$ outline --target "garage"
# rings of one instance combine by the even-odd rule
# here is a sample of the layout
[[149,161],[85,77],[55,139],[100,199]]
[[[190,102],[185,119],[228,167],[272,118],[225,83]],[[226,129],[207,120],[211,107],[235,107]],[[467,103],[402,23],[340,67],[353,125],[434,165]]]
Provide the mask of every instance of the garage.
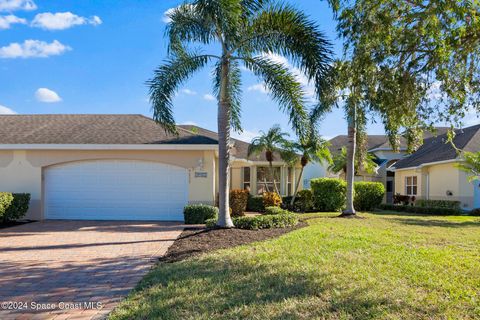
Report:
[[93,160],[89,161],[79,161],[46,167],[43,172],[44,184],[44,219],[102,220],[142,220],[179,221],[183,220],[183,209],[188,201],[188,173],[186,169],[166,164],[150,161],[126,160]]

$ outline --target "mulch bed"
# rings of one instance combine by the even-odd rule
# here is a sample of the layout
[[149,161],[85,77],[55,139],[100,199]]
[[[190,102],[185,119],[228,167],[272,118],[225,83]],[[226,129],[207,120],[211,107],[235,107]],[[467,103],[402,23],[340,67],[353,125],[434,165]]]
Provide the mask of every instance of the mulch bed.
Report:
[[307,226],[307,222],[300,222],[295,227],[285,228],[278,228],[257,230],[231,229],[219,229],[191,228],[185,229],[180,236],[169,249],[165,256],[159,259],[162,262],[170,263],[182,260],[206,252],[233,247],[254,242],[275,238],[292,231]]

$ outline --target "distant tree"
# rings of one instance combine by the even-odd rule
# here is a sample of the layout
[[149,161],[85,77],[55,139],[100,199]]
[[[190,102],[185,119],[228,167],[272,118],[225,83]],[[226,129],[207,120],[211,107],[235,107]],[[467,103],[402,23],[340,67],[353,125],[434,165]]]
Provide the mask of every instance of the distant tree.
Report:
[[[169,132],[176,133],[172,100],[179,86],[199,70],[213,62],[214,92],[218,100],[219,188],[219,214],[218,225],[222,227],[233,227],[229,212],[230,128],[241,132],[241,64],[261,80],[269,91],[274,100],[278,102],[280,110],[286,112],[295,132],[300,135],[307,116],[304,105],[305,99],[302,87],[295,75],[288,67],[273,60],[268,54],[273,53],[288,58],[293,64],[314,86],[318,98],[325,87],[324,77],[330,67],[330,46],[316,24],[309,19],[304,13],[290,6],[266,0],[196,0],[183,3],[169,14],[170,21],[167,27],[169,58],[155,70],[153,79],[148,82],[150,89],[150,100],[153,106],[153,118]],[[203,45],[207,53],[192,49],[192,45]]]
[[[333,155],[331,164],[328,168],[328,170],[334,173],[338,173],[343,172],[346,176],[347,170],[347,165],[348,161],[347,152],[347,148],[342,146],[341,152]],[[378,166],[374,161],[375,157],[372,154],[368,153],[363,159],[357,157],[355,164],[355,175],[358,175],[359,171],[361,171],[370,174],[374,174]]]

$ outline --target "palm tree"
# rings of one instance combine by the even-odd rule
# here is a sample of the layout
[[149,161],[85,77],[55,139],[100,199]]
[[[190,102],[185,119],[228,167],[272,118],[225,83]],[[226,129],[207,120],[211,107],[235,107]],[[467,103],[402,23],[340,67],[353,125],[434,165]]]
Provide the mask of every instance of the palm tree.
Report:
[[[241,64],[262,81],[281,110],[287,113],[294,131],[300,134],[307,117],[304,105],[305,99],[301,84],[289,67],[274,60],[271,54],[287,57],[315,87],[316,95],[319,99],[325,84],[324,77],[330,68],[330,45],[318,28],[305,14],[288,5],[276,4],[266,0],[195,0],[183,4],[175,8],[169,15],[170,21],[167,27],[167,33],[169,40],[169,57],[154,72],[154,76],[148,83],[150,90],[150,98],[153,108],[153,118],[170,133],[177,133],[173,113],[172,100],[179,86],[200,69],[213,63],[213,85],[218,104],[219,186],[219,218],[217,223],[221,227],[234,227],[229,212],[230,136],[231,129],[241,132]],[[192,45],[204,45],[208,53],[204,53],[199,49],[192,49]]]
[[[337,173],[343,172],[346,178],[347,176],[347,170],[348,156],[346,147],[342,147],[341,152],[333,156],[331,165],[327,169],[332,172]],[[378,165],[374,162],[375,156],[369,153],[368,152],[363,160],[357,158],[355,162],[355,168],[358,168],[363,171],[367,173],[372,174],[376,172]],[[355,176],[358,172],[358,170],[355,170]]]
[[[274,172],[273,167],[273,162],[275,159],[275,154],[279,154],[283,161],[285,156],[289,156],[286,146],[288,142],[287,138],[289,134],[283,132],[278,124],[276,124],[266,132],[260,131],[260,136],[254,138],[251,142],[248,149],[248,156],[255,154],[257,155],[264,152],[266,158],[269,163],[270,173],[274,186],[274,191],[278,194],[280,193],[276,184]],[[268,192],[270,191],[266,182],[265,180],[265,186]]]
[[480,152],[463,152],[463,155],[464,161],[456,165],[459,169],[467,173],[468,175],[468,181],[471,182],[480,179]]

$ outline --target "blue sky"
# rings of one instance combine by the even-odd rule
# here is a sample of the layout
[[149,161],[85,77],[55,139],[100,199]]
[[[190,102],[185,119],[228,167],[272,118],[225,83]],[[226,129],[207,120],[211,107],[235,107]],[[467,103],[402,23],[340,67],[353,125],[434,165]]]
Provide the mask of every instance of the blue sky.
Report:
[[[154,69],[166,58],[165,13],[168,9],[176,6],[182,1],[166,0],[159,1],[149,0],[81,0],[0,0],[0,113],[38,114],[47,113],[138,113],[151,116],[145,83],[152,75]],[[216,102],[211,99],[211,81],[210,70],[206,69],[189,80],[181,89],[175,99],[175,117],[178,123],[192,123],[216,131]],[[265,130],[278,122],[286,131],[290,131],[286,116],[279,111],[277,106],[264,91],[257,78],[245,71],[244,78],[243,114],[242,122],[245,132],[241,137],[247,141],[261,130]],[[289,1],[312,16],[332,42],[337,55],[341,55],[341,42],[336,38],[335,27],[330,10],[325,2],[320,0]],[[341,110],[335,110],[322,122],[321,133],[328,138],[346,132],[346,123]],[[384,133],[380,124],[372,124],[367,128],[370,134]]]

